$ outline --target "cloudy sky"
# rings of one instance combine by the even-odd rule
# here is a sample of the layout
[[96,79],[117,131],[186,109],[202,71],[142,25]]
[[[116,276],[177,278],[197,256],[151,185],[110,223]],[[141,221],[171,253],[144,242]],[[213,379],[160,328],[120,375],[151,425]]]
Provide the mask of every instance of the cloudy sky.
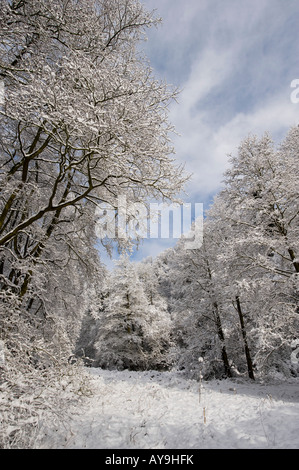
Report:
[[[156,15],[162,17],[163,23],[147,32],[148,40],[143,46],[156,76],[181,90],[178,101],[170,107],[170,119],[180,136],[173,138],[177,161],[185,163],[187,172],[194,174],[186,188],[186,202],[203,202],[205,209],[221,185],[222,175],[228,164],[228,154],[235,153],[240,141],[250,133],[261,135],[267,130],[276,142],[281,141],[290,127],[299,123],[299,103],[292,102],[291,93],[297,91],[290,87],[292,81],[299,78],[299,0],[142,0],[148,10],[156,10]],[[166,240],[145,241],[135,260],[150,255],[154,255],[173,242]]]

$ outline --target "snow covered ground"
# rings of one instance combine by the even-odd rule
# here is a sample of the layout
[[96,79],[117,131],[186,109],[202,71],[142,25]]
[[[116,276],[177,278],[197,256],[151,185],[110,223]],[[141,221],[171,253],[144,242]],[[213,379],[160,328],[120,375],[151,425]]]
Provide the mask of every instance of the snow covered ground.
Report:
[[239,379],[207,382],[203,383],[199,395],[199,383],[193,380],[187,380],[175,372],[122,372],[102,370],[93,368],[90,372],[95,392],[93,396],[85,399],[70,423],[65,423],[65,434],[56,436],[43,444],[44,448],[93,449],[197,449],[278,448],[282,449],[299,448],[299,381],[294,379],[283,383],[259,384]]

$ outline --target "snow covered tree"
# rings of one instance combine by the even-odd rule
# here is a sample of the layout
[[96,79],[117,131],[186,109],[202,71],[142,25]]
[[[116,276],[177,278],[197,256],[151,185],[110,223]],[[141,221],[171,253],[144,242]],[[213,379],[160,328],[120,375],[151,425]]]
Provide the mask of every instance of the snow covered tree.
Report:
[[[185,370],[187,374],[198,378],[201,371],[206,379],[211,377],[231,376],[231,363],[228,358],[226,340],[223,326],[222,313],[222,298],[221,291],[217,287],[214,277],[214,265],[216,245],[207,222],[204,226],[204,240],[201,248],[189,250],[184,240],[180,240],[170,256],[169,265],[169,278],[172,286],[170,300],[170,306],[173,323],[173,338],[177,348],[177,367]],[[203,365],[198,362],[198,358],[203,358]]]
[[100,328],[102,319],[101,320],[105,307],[106,299],[109,294],[107,283],[109,276],[109,272],[105,269],[101,273],[94,285],[86,285],[84,289],[85,303],[85,309],[80,328],[80,332],[76,340],[76,343],[74,349],[74,356],[83,359],[85,365],[89,366],[93,366],[96,355],[96,349],[95,344],[99,328]]
[[147,28],[159,22],[138,0],[0,0],[0,79],[4,84],[4,100],[0,107],[0,298],[1,303],[0,338],[11,352],[12,361],[19,349],[20,370],[22,360],[34,368],[56,363],[59,357],[65,361],[73,350],[85,308],[83,282],[92,283],[101,270],[96,249],[95,222],[95,207],[100,202],[106,202],[115,207],[118,195],[125,194],[129,202],[141,201],[147,197],[172,199],[184,182],[181,170],[173,163],[167,107],[177,93],[166,84],[157,81],[138,46]]
[[204,357],[204,371],[207,377],[213,370],[213,365],[222,364],[222,370],[227,375],[238,373],[247,374],[252,380],[257,375],[278,371],[286,375],[296,372],[291,363],[291,342],[297,338],[298,324],[298,243],[299,217],[297,184],[298,176],[299,127],[292,128],[283,143],[276,149],[267,133],[261,139],[251,135],[240,144],[237,154],[231,158],[231,166],[224,175],[224,188],[215,198],[204,223],[204,243],[200,250],[185,249],[183,240],[178,243],[175,249],[164,253],[159,257],[164,268],[163,290],[167,298],[174,325],[173,337],[179,347],[178,365],[198,374],[197,357]]
[[172,321],[167,300],[160,291],[159,278],[159,267],[156,261],[150,257],[137,264],[135,268],[137,272],[138,278],[141,282],[144,291],[147,298],[148,305],[147,310],[148,313],[146,326],[148,347],[151,352],[150,357],[150,367],[153,369],[166,369],[170,367],[173,361],[173,342],[171,338],[172,330]]
[[[118,194],[126,194],[129,201],[139,201],[148,196],[170,198],[180,189],[184,179],[180,170],[171,163],[169,133],[173,129],[168,122],[167,107],[176,92],[154,79],[147,62],[136,48],[146,29],[158,21],[136,0],[79,0],[75,2],[36,0],[18,2],[1,0],[0,72],[5,88],[5,101],[1,109],[1,133],[0,268],[2,296],[5,301],[16,302],[36,318],[50,318],[53,313],[53,300],[60,298],[61,308],[73,305],[73,301],[66,301],[66,293],[77,295],[80,281],[74,281],[81,270],[84,276],[97,270],[94,227],[95,221],[94,209],[97,203],[105,201],[115,207]],[[65,275],[68,268],[73,275]]]
[[[220,242],[220,253],[218,257],[218,278],[234,306],[240,320],[247,360],[249,374],[253,374],[251,362],[255,363],[258,370],[265,371],[273,367],[286,371],[290,356],[290,344],[298,327],[298,277],[296,261],[296,253],[298,249],[298,195],[296,189],[298,174],[295,157],[298,146],[298,128],[291,130],[284,143],[276,150],[273,143],[267,134],[260,139],[251,136],[242,142],[237,155],[231,159],[232,166],[225,174],[225,188],[216,199],[209,215],[221,229]],[[251,344],[253,360],[249,356],[248,340]]]
[[[43,254],[45,245],[58,226],[67,223],[70,216],[79,217],[88,205],[105,200],[115,206],[116,195],[125,191],[128,199],[139,200],[148,195],[171,197],[178,191],[182,183],[181,172],[169,164],[171,150],[168,137],[171,127],[167,121],[167,105],[174,95],[173,91],[153,78],[146,62],[136,51],[136,45],[146,27],[156,23],[151,14],[147,13],[138,1],[130,0],[64,2],[59,0],[53,2],[29,0],[22,2],[1,1],[2,38],[0,64],[5,87],[5,103],[1,112],[1,148],[2,154],[0,234],[0,245],[3,253],[1,271],[6,273],[11,286],[24,297],[31,279],[30,266],[36,265]],[[26,259],[29,267],[21,269],[13,266],[13,257]]]
[[269,250],[261,253],[256,262],[256,266],[275,273],[289,276],[299,271],[296,261],[296,254],[298,243],[298,194],[297,190],[298,166],[296,160],[296,152],[298,148],[298,127],[291,130],[285,141],[281,146],[279,151],[275,150],[273,142],[267,134],[260,139],[256,137],[249,137],[242,142],[236,157],[231,158],[231,169],[225,173],[225,189],[220,196],[226,200],[224,219],[237,227],[242,226],[244,237],[250,233],[250,242],[259,247],[264,247]]
[[159,302],[150,302],[142,282],[138,276],[136,266],[130,262],[127,256],[123,255],[117,263],[115,271],[112,273],[105,306],[101,316],[100,323],[95,345],[97,351],[95,365],[106,368],[110,368],[138,370],[168,368],[168,359],[167,355],[170,342],[170,319],[167,313],[165,303]]

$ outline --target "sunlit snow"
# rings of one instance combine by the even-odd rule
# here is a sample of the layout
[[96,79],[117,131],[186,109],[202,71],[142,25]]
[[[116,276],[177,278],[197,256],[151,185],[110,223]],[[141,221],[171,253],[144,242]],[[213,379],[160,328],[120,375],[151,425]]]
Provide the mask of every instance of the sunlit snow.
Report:
[[72,419],[65,425],[64,434],[49,434],[42,446],[75,449],[83,448],[90,449],[190,449],[231,448],[299,448],[299,395],[298,378],[283,383],[275,382],[263,384],[241,379],[203,382],[200,390],[198,381],[186,379],[176,372],[149,372],[113,371],[91,368],[89,372],[93,375],[94,395],[84,400],[81,409],[77,409]]

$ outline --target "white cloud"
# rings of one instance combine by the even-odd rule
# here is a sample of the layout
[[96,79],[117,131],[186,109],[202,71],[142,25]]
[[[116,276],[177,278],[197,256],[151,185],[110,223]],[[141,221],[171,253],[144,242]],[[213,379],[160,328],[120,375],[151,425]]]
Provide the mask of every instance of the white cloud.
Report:
[[235,152],[241,140],[251,133],[263,134],[267,130],[276,138],[282,138],[288,127],[297,124],[299,106],[294,105],[290,99],[291,92],[290,83],[299,73],[296,60],[298,54],[296,17],[299,12],[299,2],[288,2],[288,9],[280,0],[229,0],[225,2],[218,0],[162,0],[145,0],[145,4],[150,8],[157,8],[158,12],[164,19],[164,26],[151,34],[148,49],[157,72],[182,89],[178,104],[172,105],[170,117],[181,137],[174,139],[177,160],[186,163],[186,169],[194,174],[187,191],[204,197],[217,191],[227,164],[227,154]]
[[179,129],[182,136],[175,141],[177,158],[182,161],[186,160],[186,169],[192,172],[193,176],[188,188],[191,193],[204,195],[215,193],[218,189],[222,179],[222,175],[227,167],[227,155],[236,152],[240,143],[249,133],[261,135],[268,131],[276,142],[281,140],[289,127],[299,124],[299,105],[292,104],[288,93],[271,97],[268,101],[262,103],[251,112],[245,113],[238,113],[222,125],[218,127],[212,123],[207,123],[206,115],[210,111],[202,111],[190,119],[190,107],[185,104],[189,102],[189,97],[180,108],[180,113],[173,112],[171,117]]

